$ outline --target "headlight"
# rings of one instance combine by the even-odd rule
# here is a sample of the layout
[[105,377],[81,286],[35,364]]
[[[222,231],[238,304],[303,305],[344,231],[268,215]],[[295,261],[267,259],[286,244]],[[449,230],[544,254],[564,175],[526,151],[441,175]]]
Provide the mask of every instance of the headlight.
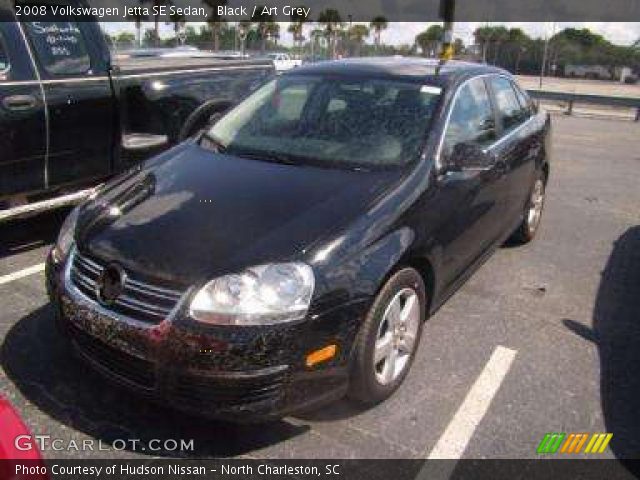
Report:
[[236,325],[264,325],[288,322],[300,319],[306,315],[313,293],[315,280],[311,267],[303,263],[285,263],[281,264],[268,264],[250,268],[239,274],[231,274],[212,280],[197,292],[190,305],[190,314],[192,318],[205,323]]
[[69,252],[74,242],[74,234],[80,208],[76,207],[70,213],[62,224],[53,254],[56,261],[61,261],[65,259]]

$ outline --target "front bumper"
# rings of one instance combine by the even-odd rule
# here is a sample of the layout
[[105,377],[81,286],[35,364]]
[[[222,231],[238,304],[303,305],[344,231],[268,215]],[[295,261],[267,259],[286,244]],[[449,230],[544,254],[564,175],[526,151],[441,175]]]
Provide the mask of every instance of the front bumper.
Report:
[[[185,313],[189,292],[184,295],[174,311],[158,324],[141,322],[113,312],[85,296],[70,280],[69,266],[57,262],[49,255],[46,272],[49,295],[56,308],[59,325],[70,338],[75,351],[88,363],[105,376],[162,404],[200,415],[237,421],[258,421],[279,418],[341,397],[347,390],[349,359],[357,331],[369,305],[366,300],[344,304],[295,324],[257,327],[238,327],[205,325],[194,321]],[[305,365],[306,354],[330,344],[337,344],[337,355],[332,359],[310,368]]]

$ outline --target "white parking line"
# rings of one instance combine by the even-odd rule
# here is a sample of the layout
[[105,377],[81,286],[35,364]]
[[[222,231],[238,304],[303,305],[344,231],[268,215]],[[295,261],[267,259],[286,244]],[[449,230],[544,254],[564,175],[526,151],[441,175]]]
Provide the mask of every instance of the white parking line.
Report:
[[45,263],[41,263],[7,275],[0,277],[0,286],[22,278],[44,271],[45,267]]
[[475,430],[488,410],[492,400],[496,394],[509,370],[517,352],[511,349],[501,346],[497,346],[489,360],[471,388],[444,432],[428,456],[427,459],[460,459],[464,452]]

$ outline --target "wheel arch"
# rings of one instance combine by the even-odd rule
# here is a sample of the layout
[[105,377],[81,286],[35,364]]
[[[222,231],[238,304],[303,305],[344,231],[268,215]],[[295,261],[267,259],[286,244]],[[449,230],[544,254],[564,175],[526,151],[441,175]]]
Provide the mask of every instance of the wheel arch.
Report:
[[408,257],[405,261],[405,265],[415,269],[421,276],[424,282],[426,298],[426,305],[425,305],[427,316],[431,311],[434,299],[436,280],[436,274],[432,263],[427,257],[421,257],[416,256],[412,257]]
[[437,257],[437,249],[420,248],[415,242],[415,232],[411,229],[411,242],[403,245],[404,249],[395,253],[395,261],[391,264],[378,283],[375,294],[377,295],[387,282],[395,273],[403,268],[408,267],[415,269],[420,275],[424,283],[427,303],[425,307],[428,316],[432,312],[432,308],[435,304],[434,299],[437,293],[437,273],[436,265]]

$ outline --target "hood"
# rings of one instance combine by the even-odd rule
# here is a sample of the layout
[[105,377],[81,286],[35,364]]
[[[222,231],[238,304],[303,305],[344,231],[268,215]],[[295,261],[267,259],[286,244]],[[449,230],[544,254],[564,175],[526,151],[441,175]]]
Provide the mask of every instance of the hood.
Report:
[[302,259],[307,248],[345,226],[363,213],[400,178],[400,171],[366,172],[280,164],[213,153],[193,143],[186,143],[168,152],[132,173],[115,180],[94,200],[86,205],[79,218],[76,235],[80,249],[104,261],[120,263],[123,267],[151,277],[185,285],[196,283],[261,263]]

